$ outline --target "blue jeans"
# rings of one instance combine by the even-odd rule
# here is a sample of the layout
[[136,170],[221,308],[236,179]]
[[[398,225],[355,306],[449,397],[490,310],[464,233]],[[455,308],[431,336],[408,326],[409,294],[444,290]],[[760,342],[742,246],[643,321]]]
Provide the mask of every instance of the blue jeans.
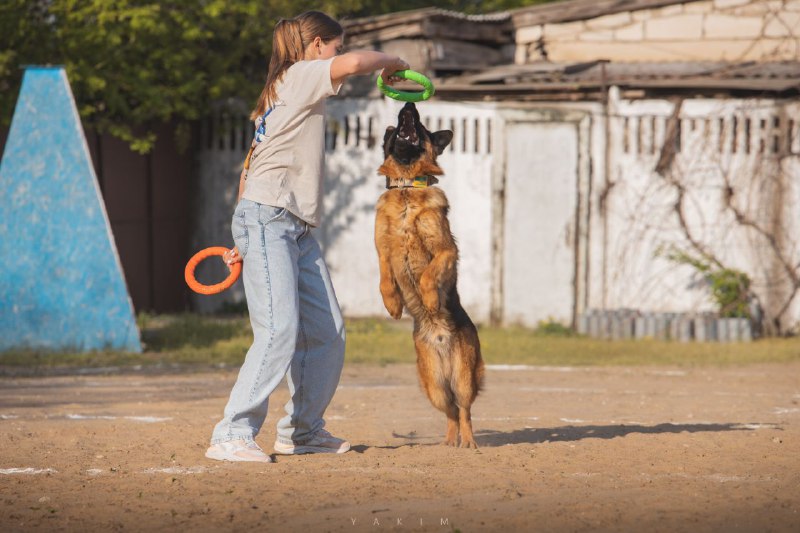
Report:
[[231,223],[235,243],[243,259],[243,280],[254,338],[224,411],[224,417],[213,430],[211,444],[238,439],[252,441],[261,429],[267,413],[269,396],[286,375],[291,398],[285,407],[287,415],[278,422],[276,439],[286,444],[303,443],[311,439],[324,425],[323,415],[338,385],[344,359],[345,335],[343,318],[320,249],[307,224],[286,210],[242,199],[237,206]]

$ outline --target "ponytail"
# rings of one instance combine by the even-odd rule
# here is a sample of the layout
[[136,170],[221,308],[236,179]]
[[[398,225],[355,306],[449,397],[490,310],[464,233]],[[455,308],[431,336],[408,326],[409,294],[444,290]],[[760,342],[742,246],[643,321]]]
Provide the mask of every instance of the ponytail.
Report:
[[326,14],[316,11],[308,11],[292,19],[281,19],[275,26],[273,37],[272,51],[265,85],[258,100],[257,104],[251,115],[252,121],[264,114],[268,108],[272,106],[277,98],[276,85],[282,80],[286,70],[295,63],[304,59],[306,47],[318,36],[325,43],[343,34],[343,30],[340,24]]

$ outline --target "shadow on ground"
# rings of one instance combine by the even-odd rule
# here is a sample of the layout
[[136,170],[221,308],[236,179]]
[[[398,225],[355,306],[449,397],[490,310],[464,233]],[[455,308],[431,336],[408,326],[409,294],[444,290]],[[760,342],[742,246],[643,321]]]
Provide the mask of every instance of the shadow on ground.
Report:
[[[565,426],[554,428],[526,428],[512,431],[486,430],[475,431],[475,438],[479,447],[496,447],[511,444],[538,444],[552,442],[572,442],[590,438],[609,439],[635,434],[667,434],[742,431],[750,431],[767,426],[773,429],[783,430],[774,424],[754,423],[715,423],[679,424],[664,423],[651,426],[636,424]],[[439,444],[430,442],[444,437],[433,435],[420,435],[415,432],[400,434],[393,432],[392,437],[408,440],[408,443],[392,446],[381,446],[376,448],[395,449],[411,446],[433,446]],[[358,453],[362,453],[371,446],[360,445],[352,448]]]
[[636,424],[630,425],[623,424],[611,425],[565,426],[554,428],[526,428],[508,432],[491,430],[480,430],[476,432],[476,442],[481,446],[493,447],[509,444],[559,442],[572,442],[590,438],[609,439],[626,436],[630,434],[668,434],[708,432],[751,431],[765,424],[746,423],[713,423],[679,424],[664,423],[650,426]]

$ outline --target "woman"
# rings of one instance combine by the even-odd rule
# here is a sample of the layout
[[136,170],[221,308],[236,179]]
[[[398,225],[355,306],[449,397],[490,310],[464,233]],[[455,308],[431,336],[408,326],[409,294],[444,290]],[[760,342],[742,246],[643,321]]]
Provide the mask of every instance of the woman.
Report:
[[382,69],[381,76],[390,83],[396,80],[390,74],[410,67],[399,57],[374,51],[357,51],[339,55],[343,45],[343,31],[339,23],[323,13],[310,11],[276,24],[267,81],[252,116],[258,131],[240,179],[239,200],[231,223],[235,246],[225,257],[228,263],[243,261],[244,286],[254,337],[224,411],[224,418],[215,426],[206,456],[216,460],[272,462],[254,441],[266,417],[269,397],[286,374],[291,398],[286,405],[287,416],[278,421],[275,451],[281,454],[322,453],[345,453],[351,444],[326,432],[323,417],[337,387],[343,365],[345,340],[344,323],[320,249],[309,229],[321,224],[325,104],[326,98],[337,93],[348,76],[367,74]]

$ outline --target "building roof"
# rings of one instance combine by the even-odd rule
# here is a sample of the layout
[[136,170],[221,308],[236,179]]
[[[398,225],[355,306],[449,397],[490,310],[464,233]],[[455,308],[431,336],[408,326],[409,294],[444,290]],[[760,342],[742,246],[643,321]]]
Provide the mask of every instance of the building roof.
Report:
[[[448,98],[471,99],[497,99],[512,98],[524,100],[590,99],[600,98],[608,86],[617,86],[631,95],[642,94],[746,95],[753,96],[793,97],[800,94],[800,61],[731,63],[725,62],[661,62],[615,63],[599,58],[594,61],[571,64],[543,62],[489,66],[498,59],[488,51],[504,50],[514,42],[514,32],[521,27],[586,20],[626,11],[634,11],[695,2],[700,0],[565,0],[486,15],[468,15],[436,8],[420,9],[343,21],[350,43],[359,46],[404,39],[433,41],[439,45],[436,49],[448,51],[446,59],[429,57],[429,75],[469,71],[473,72],[436,79],[437,95]],[[453,43],[469,42],[472,48],[452,49]]]
[[567,0],[515,9],[509,12],[515,28],[545,24],[562,23],[590,19],[626,11],[635,11],[655,8],[678,4],[691,3],[699,0]]
[[470,15],[438,8],[424,8],[342,21],[344,28],[355,44],[387,40],[395,38],[438,37],[438,26],[442,25],[451,30],[447,36],[472,41],[488,40],[501,44],[512,42],[510,31],[519,27],[584,20],[626,11],[633,11],[693,2],[699,0],[566,0],[480,15]]
[[357,46],[365,44],[401,38],[447,38],[466,41],[482,42],[501,45],[513,42],[511,20],[511,15],[507,12],[501,12],[484,15],[468,15],[453,11],[436,8],[425,8],[341,21],[350,43]]
[[800,94],[800,62],[789,61],[768,63],[678,62],[656,63],[613,63],[605,61],[594,61],[585,63],[567,64],[540,62],[521,65],[506,65],[483,70],[479,73],[446,78],[437,82],[436,93],[441,96],[478,99],[513,97],[533,100],[563,98],[568,94],[575,99],[591,99],[610,86],[617,86],[624,90],[637,90],[647,92],[689,92],[699,94],[719,94],[720,92],[772,96],[788,96]]

